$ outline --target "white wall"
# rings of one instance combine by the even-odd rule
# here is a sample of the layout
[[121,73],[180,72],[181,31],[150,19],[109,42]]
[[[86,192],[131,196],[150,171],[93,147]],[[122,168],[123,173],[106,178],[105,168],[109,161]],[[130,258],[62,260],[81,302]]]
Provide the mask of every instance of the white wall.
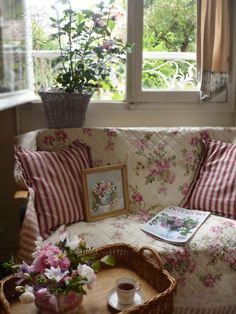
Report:
[[[117,127],[139,127],[152,126],[156,127],[197,126],[222,126],[226,127],[235,126],[235,115],[234,110],[222,104],[212,104],[208,105],[204,104],[193,107],[186,108],[186,105],[181,107],[177,103],[178,109],[173,105],[155,109],[128,109],[125,104],[108,103],[104,104],[95,103],[91,103],[88,108],[85,125],[85,127],[102,127],[106,126]],[[18,133],[23,133],[28,131],[47,127],[46,119],[44,113],[43,106],[40,102],[33,104],[28,104],[18,107]]]

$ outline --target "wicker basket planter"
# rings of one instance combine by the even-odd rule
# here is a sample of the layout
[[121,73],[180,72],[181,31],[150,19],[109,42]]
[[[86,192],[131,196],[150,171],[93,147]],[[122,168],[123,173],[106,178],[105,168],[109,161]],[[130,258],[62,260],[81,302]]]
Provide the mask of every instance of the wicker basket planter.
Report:
[[86,94],[70,93],[55,91],[40,91],[39,94],[42,100],[44,107],[45,114],[47,119],[48,127],[51,128],[63,128],[78,127],[82,127],[84,123],[86,115],[87,107],[91,97],[91,94]]

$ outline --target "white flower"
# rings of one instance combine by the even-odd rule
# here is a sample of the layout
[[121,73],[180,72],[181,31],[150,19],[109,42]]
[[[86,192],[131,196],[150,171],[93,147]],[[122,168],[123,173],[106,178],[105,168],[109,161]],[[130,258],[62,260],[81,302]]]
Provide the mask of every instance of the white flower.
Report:
[[96,276],[93,269],[90,267],[86,265],[81,265],[80,263],[77,267],[77,270],[80,276],[83,277],[87,278],[88,282],[87,283],[88,285],[92,285],[96,279]]
[[43,241],[42,237],[37,237],[37,239],[38,240],[34,241],[36,248],[35,247],[35,252],[32,253],[33,258],[37,257],[39,253],[39,251],[41,251],[44,247],[45,245]]
[[33,287],[28,285],[25,285],[25,292],[29,292],[33,293],[34,291]]
[[69,238],[67,244],[70,248],[72,250],[74,250],[78,248],[80,244],[80,240],[81,241],[79,237],[76,235],[72,236],[74,237]]
[[60,241],[62,242],[66,241],[66,246],[67,246],[72,250],[76,250],[79,246],[80,242],[80,238],[76,235],[75,234],[72,238],[70,235],[68,231],[66,231],[61,234],[60,234],[59,238],[60,236]]
[[59,266],[56,268],[55,269],[52,265],[50,268],[51,269],[46,269],[45,271],[45,275],[48,279],[55,280],[58,282],[62,280],[65,276],[66,275],[70,272],[68,271],[66,271],[62,272]]
[[16,286],[15,289],[16,291],[21,293],[24,292],[24,287],[22,286]]
[[35,297],[33,293],[31,292],[25,291],[27,292],[25,292],[19,296],[20,301],[23,303],[30,303],[34,301],[35,299]]

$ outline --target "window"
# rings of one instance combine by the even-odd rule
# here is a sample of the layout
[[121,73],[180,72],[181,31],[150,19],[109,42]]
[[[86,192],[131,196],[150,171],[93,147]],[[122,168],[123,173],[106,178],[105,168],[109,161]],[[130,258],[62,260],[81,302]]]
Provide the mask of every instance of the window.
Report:
[[[196,39],[197,0],[114,0],[121,12],[122,18],[117,25],[117,34],[124,39],[128,36],[128,42],[134,43],[134,52],[128,58],[128,69],[126,73],[126,67],[118,64],[114,66],[113,82],[117,89],[104,93],[95,93],[94,100],[122,100],[127,99],[129,103],[150,102],[190,102],[199,100],[199,92],[196,68]],[[53,59],[58,55],[57,44],[48,38],[50,31],[50,21],[49,17],[54,12],[49,8],[55,1],[41,1],[36,4],[34,0],[27,0],[31,9],[33,36],[34,63],[36,90],[51,85],[57,65]],[[71,0],[72,6],[79,9],[89,8],[97,4],[101,0],[91,0],[84,2]],[[164,21],[161,26],[160,21]]]
[[24,2],[23,0],[0,0],[0,110],[4,109],[22,102],[31,100],[35,97],[32,91],[33,79],[33,72],[31,71],[30,56],[28,48],[30,37],[27,31],[27,20],[24,15],[25,11]]
[[128,67],[128,82],[132,82],[128,87],[128,99],[130,103],[159,102],[197,102],[199,99],[199,88],[197,79],[196,62],[196,42],[197,0],[178,0],[174,1],[166,0],[129,0],[129,14],[128,18],[129,26],[129,40],[135,43],[135,49],[133,59],[130,57]]

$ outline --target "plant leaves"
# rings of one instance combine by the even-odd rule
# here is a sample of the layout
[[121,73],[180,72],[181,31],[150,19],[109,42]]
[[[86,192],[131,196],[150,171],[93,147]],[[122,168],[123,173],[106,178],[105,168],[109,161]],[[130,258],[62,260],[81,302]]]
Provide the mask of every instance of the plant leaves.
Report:
[[115,260],[114,256],[108,255],[104,256],[101,260],[101,262],[102,262],[107,265],[112,266],[116,265],[115,264]]
[[100,261],[98,261],[100,260],[96,261],[92,264],[92,269],[93,267],[94,272],[96,272],[100,271]]

